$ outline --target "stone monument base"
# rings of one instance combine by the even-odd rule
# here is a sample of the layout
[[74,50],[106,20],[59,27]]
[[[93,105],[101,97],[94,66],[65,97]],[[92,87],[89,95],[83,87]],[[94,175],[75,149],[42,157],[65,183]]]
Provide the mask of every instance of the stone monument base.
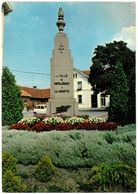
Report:
[[48,103],[47,104],[47,114],[52,115],[59,114],[63,114],[69,116],[73,116],[78,114],[78,104],[74,98],[70,98],[64,99],[58,98],[60,99],[49,99]]

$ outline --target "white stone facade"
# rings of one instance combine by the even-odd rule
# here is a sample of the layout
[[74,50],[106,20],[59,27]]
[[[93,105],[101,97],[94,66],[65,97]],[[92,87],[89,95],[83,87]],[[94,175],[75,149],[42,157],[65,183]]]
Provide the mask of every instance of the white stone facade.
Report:
[[88,75],[79,70],[75,68],[74,69],[74,73],[73,71],[74,77],[74,97],[78,103],[79,107],[79,109],[83,109],[100,108],[104,108],[109,106],[110,98],[110,96],[103,97],[101,93],[100,93],[96,96],[94,96],[94,93],[90,84],[88,81]]

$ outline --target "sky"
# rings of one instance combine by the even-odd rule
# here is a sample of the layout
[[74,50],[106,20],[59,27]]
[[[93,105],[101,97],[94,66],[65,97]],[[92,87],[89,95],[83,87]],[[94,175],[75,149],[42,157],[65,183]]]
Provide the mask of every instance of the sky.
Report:
[[[12,2],[10,3],[13,8],[13,12],[9,13],[4,19],[5,20],[4,33],[4,56],[3,61],[4,65],[8,67],[15,76],[16,82],[18,85],[31,87],[36,86],[39,88],[48,88],[50,85],[50,59],[52,56],[52,51],[54,47],[54,39],[58,30],[56,24],[58,16],[58,11],[59,7],[62,7],[64,11],[64,19],[66,24],[64,31],[67,35],[69,39],[69,46],[73,60],[74,67],[75,67],[81,70],[89,70],[94,50],[99,45],[103,45],[110,42],[122,40],[128,43],[127,46],[132,50],[136,50],[136,38],[135,3],[133,2],[82,2],[70,2]],[[39,74],[23,73],[24,72],[31,72],[42,73],[43,75]],[[15,72],[17,71],[24,71],[22,72]]]

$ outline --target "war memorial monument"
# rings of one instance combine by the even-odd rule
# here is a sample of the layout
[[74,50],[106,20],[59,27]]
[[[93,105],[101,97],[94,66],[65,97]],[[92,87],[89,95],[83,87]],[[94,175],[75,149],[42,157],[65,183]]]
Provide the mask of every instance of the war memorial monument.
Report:
[[55,40],[54,50],[53,51],[51,61],[51,92],[49,101],[47,104],[47,113],[51,115],[53,115],[59,113],[72,116],[78,114],[78,104],[75,99],[74,96],[73,74],[73,60],[71,56],[71,52],[69,48],[68,38],[65,32],[64,31],[65,24],[64,19],[64,13],[62,8],[61,7],[59,8],[57,26],[59,31],[56,35]]

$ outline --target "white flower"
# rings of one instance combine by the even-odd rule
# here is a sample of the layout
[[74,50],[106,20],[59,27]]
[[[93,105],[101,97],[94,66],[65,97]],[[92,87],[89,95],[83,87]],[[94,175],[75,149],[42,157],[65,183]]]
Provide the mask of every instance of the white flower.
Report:
[[57,124],[64,123],[64,121],[61,117],[55,116],[51,116],[53,117],[48,117],[43,120],[44,123],[47,124]]
[[40,119],[35,117],[30,117],[32,118],[27,118],[21,119],[18,123],[28,124],[32,124],[31,125],[40,121]]
[[78,117],[70,117],[72,118],[67,118],[65,121],[65,123],[76,124],[82,123],[86,120],[85,119]]
[[102,118],[90,117],[88,119],[89,122],[96,123],[106,122],[106,119]]

